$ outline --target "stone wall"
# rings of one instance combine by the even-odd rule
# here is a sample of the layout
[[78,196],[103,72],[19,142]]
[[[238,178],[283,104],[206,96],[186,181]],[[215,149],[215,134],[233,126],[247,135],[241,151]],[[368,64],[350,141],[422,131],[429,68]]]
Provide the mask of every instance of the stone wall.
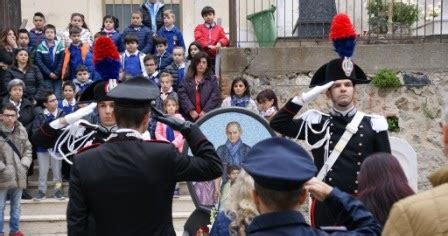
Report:
[[[371,54],[372,63],[366,66],[366,71],[372,76],[378,69],[391,68],[396,70],[402,83],[401,87],[394,89],[380,89],[370,85],[360,85],[356,87],[356,104],[362,110],[368,113],[375,113],[387,116],[396,116],[399,120],[400,131],[390,133],[390,135],[402,138],[408,141],[417,152],[419,177],[419,191],[430,188],[427,176],[440,166],[445,164],[446,160],[442,151],[441,132],[440,124],[444,99],[448,91],[448,63],[438,55],[422,54],[408,54],[422,56],[415,60],[405,58],[400,61],[396,58],[387,58],[397,56],[396,54],[383,54],[384,61],[375,61],[381,54],[373,48],[368,48],[371,53],[363,55],[367,59]],[[246,78],[250,82],[253,98],[263,89],[273,89],[279,98],[280,107],[295,95],[307,90],[313,72],[309,72],[311,67],[316,69],[322,64],[332,58],[328,48],[319,47],[315,48],[292,48],[293,52],[315,50],[323,59],[315,55],[301,54],[301,63],[289,56],[290,52],[281,49],[272,51],[269,58],[267,52],[261,52],[264,58],[254,58],[250,52],[263,49],[242,49],[238,52],[231,52],[247,56],[244,58],[223,58],[221,74],[221,87],[224,98],[230,91],[230,84],[232,79],[239,76]],[[323,95],[313,103],[308,104],[306,108],[315,108],[326,112],[332,103]],[[398,53],[398,56],[405,55],[394,49],[391,53]],[[268,65],[274,61],[279,67]],[[448,44],[443,46],[442,50],[448,50]],[[412,48],[400,48],[408,52]],[[364,59],[356,61],[364,63]],[[419,61],[427,61],[418,65]],[[302,65],[295,68],[295,64]],[[386,60],[390,63],[387,67]]]

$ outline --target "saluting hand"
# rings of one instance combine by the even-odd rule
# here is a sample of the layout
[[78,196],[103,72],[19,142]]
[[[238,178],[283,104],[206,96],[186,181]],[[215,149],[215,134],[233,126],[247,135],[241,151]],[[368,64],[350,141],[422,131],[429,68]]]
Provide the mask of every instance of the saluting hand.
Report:
[[312,101],[317,98],[320,94],[327,91],[334,83],[334,81],[332,81],[330,82],[320,86],[317,86],[311,89],[310,91],[302,93],[302,98],[305,104],[306,103]]
[[315,177],[314,177],[308,181],[304,184],[303,188],[311,193],[316,199],[320,201],[324,201],[330,194],[333,189],[331,186],[318,179]]
[[182,133],[189,129],[191,125],[191,122],[187,122],[166,114],[161,111],[153,106],[152,108],[153,116],[156,120],[169,126],[173,129],[181,132]]

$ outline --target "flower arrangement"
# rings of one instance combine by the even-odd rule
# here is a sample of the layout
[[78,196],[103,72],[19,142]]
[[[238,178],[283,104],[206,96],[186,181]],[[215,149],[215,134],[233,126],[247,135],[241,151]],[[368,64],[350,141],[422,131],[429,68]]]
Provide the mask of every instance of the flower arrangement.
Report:
[[438,2],[436,6],[429,4],[426,9],[426,20],[432,20],[437,17],[440,16],[441,12],[441,2]]

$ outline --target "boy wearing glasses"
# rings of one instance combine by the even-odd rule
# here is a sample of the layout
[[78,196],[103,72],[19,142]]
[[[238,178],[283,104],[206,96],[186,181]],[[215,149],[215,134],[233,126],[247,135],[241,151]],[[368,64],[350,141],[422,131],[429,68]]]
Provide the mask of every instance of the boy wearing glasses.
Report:
[[143,61],[145,69],[147,75],[146,78],[155,83],[160,87],[159,72],[157,71],[156,58],[153,56],[149,54],[144,57]]
[[[61,160],[57,160],[51,156],[48,150],[42,147],[37,146],[36,149],[38,159],[39,171],[39,177],[38,192],[32,200],[38,201],[42,200],[46,198],[47,184],[47,178],[49,169],[51,163],[51,167],[53,174],[53,181],[55,182],[54,197],[59,200],[63,200],[64,197],[62,189],[61,166]],[[64,116],[62,110],[58,108],[58,101],[54,93],[47,91],[44,95],[41,100],[45,108],[38,113],[34,121],[33,130],[38,129],[45,123],[48,123],[56,119],[60,118]]]
[[7,196],[8,194],[10,197],[10,205],[11,209],[10,214],[10,219],[9,223],[10,235],[23,235],[19,230],[20,214],[20,203],[23,189],[26,189],[27,170],[30,166],[32,161],[32,146],[28,138],[27,132],[25,128],[18,120],[18,110],[13,104],[9,103],[2,107],[0,127],[0,155],[4,161],[0,161],[0,172],[2,172],[0,179],[0,208],[2,212],[0,220],[0,232],[3,232],[4,220],[4,212]]

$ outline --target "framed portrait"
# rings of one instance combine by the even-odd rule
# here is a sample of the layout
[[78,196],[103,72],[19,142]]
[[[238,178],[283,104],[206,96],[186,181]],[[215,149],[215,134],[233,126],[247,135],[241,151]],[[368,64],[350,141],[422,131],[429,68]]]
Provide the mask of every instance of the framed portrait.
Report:
[[[233,182],[241,168],[241,163],[247,153],[253,145],[265,139],[276,136],[275,132],[271,128],[265,119],[254,113],[245,109],[236,107],[229,108],[221,108],[208,113],[196,122],[201,130],[208,139],[215,147],[219,156],[223,162],[224,168],[223,175],[215,180],[200,182],[188,182],[187,185],[191,196],[196,208],[209,212],[213,208],[221,210],[227,203],[230,186]],[[184,148],[184,153],[193,154],[186,144]]]

